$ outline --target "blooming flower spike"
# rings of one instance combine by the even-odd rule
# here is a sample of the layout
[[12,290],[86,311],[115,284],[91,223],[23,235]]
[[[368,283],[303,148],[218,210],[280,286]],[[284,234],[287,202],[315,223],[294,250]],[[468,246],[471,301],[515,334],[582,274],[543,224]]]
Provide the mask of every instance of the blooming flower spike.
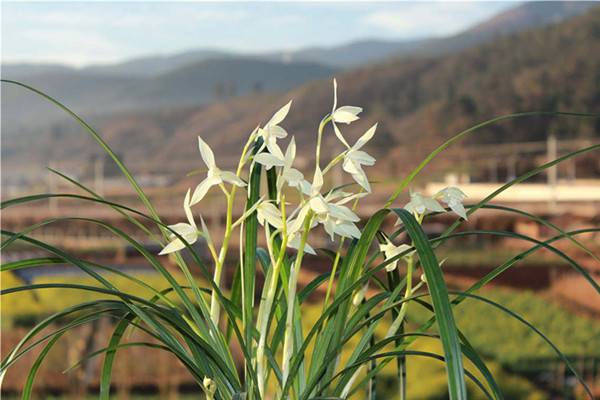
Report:
[[345,154],[343,164],[343,170],[351,174],[355,181],[368,192],[370,192],[371,188],[367,177],[365,173],[362,169],[362,165],[371,166],[375,164],[375,159],[367,153],[361,150],[360,150],[373,136],[377,127],[376,123],[360,137],[357,141]]
[[169,227],[183,238],[185,242],[173,234],[171,236],[172,241],[167,244],[159,254],[162,255],[172,253],[183,249],[186,247],[186,243],[191,245],[196,242],[200,234],[194,220],[190,205],[190,191],[188,188],[184,201],[184,210],[189,223],[180,223],[173,225],[169,225]]
[[208,169],[207,178],[196,187],[192,196],[190,205],[194,205],[201,201],[212,186],[218,185],[224,182],[243,187],[247,184],[235,174],[233,172],[220,170],[216,165],[213,152],[205,141],[198,137],[199,149],[203,160]]

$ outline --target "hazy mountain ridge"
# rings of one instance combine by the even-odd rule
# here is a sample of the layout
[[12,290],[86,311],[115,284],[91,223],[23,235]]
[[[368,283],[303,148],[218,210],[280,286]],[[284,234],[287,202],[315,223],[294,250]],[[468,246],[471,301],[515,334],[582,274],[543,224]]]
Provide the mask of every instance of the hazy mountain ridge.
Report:
[[[286,90],[310,80],[319,79],[330,76],[334,70],[329,67],[312,63],[300,62],[286,63],[245,57],[241,58],[228,57],[220,59],[208,59],[192,64],[188,64],[157,76],[141,77],[126,77],[118,75],[94,74],[77,71],[55,71],[32,75],[19,80],[51,95],[68,106],[73,107],[84,116],[105,115],[112,113],[147,109],[170,108],[203,104],[253,92]],[[45,101],[18,87],[4,85],[2,93],[3,115],[2,123],[8,136],[22,127],[38,128],[44,124],[57,122],[65,116],[47,105]],[[28,119],[35,114],[37,122]],[[4,78],[13,78],[7,74]]]
[[74,68],[57,64],[3,64],[4,74],[15,77],[22,77],[59,70],[77,72],[81,74],[138,77],[147,77],[163,74],[184,66],[211,59],[237,58],[262,59],[281,62],[301,62],[316,63],[338,68],[354,67],[382,60],[389,57],[414,54],[429,55],[438,55],[462,49],[498,36],[555,23],[583,13],[596,4],[592,1],[539,1],[523,3],[507,10],[458,34],[443,38],[406,40],[394,40],[366,39],[335,46],[314,46],[291,51],[285,50],[252,54],[241,54],[222,49],[196,49],[173,54],[150,55],[105,65],[94,65],[82,68]]
[[[456,54],[438,57],[392,61],[338,74],[340,104],[365,106],[361,121],[343,129],[351,142],[376,121],[380,121],[377,134],[367,150],[378,157],[378,168],[384,168],[392,162],[409,168],[425,152],[457,132],[474,124],[493,117],[519,111],[566,111],[600,113],[600,8],[558,25],[513,35]],[[126,161],[146,160],[158,169],[174,168],[175,164],[186,164],[188,171],[197,167],[198,159],[195,137],[202,134],[218,154],[230,155],[242,145],[248,133],[259,123],[265,123],[272,113],[292,98],[292,109],[283,126],[296,136],[300,154],[311,155],[318,121],[331,109],[332,95],[331,81],[327,79],[305,84],[285,93],[256,93],[198,108],[189,108],[167,118],[159,113],[128,114],[94,121],[113,147],[121,151]],[[542,140],[551,132],[567,138],[600,138],[600,124],[598,120],[566,118],[532,117],[525,119],[504,121],[485,129],[470,137],[469,143],[489,143]],[[84,158],[94,147],[81,145],[84,136],[73,122],[60,141],[61,155],[68,157],[71,153]],[[46,163],[49,157],[44,151],[45,147],[26,141],[27,155],[38,162]],[[324,155],[342,148],[329,130],[324,139]],[[3,147],[3,154],[17,156],[24,151]],[[411,153],[397,153],[407,143],[411,149]]]
[[[257,55],[241,55],[217,49],[201,49],[175,54],[142,57],[111,65],[99,65],[78,69],[52,64],[33,65],[23,64],[2,66],[2,77],[19,80],[45,91],[87,117],[122,112],[206,104],[235,96],[264,91],[286,90],[304,82],[329,76],[338,68],[371,64],[392,57],[428,57],[452,53],[507,33],[554,22],[583,12],[593,4],[589,2],[538,2],[518,5],[462,33],[447,38],[404,41],[367,40],[324,48],[314,47],[291,52],[275,52]],[[63,116],[42,101],[20,89],[5,86],[2,95],[3,127],[8,136],[14,132],[38,129],[46,124],[58,122]]]

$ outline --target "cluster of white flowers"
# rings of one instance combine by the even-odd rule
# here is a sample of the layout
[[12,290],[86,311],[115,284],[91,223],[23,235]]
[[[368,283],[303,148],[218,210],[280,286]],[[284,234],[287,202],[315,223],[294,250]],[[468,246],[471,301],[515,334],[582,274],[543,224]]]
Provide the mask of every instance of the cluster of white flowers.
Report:
[[[375,134],[376,124],[367,130],[351,147],[336,124],[349,124],[359,119],[362,108],[351,106],[337,107],[337,83],[334,79],[334,104],[331,112],[324,120],[321,129],[330,121],[335,133],[346,149],[331,161],[324,170],[316,163],[312,182],[307,181],[302,172],[293,167],[296,155],[296,142],[292,135],[284,154],[278,141],[289,136],[287,131],[280,126],[286,117],[291,107],[291,101],[277,111],[265,125],[256,129],[249,140],[262,139],[262,146],[251,160],[267,169],[276,168],[278,196],[281,196],[286,185],[296,190],[301,202],[284,219],[281,209],[269,200],[263,200],[255,206],[259,222],[263,225],[267,224],[278,230],[286,233],[288,246],[292,248],[299,248],[301,235],[307,228],[312,229],[320,223],[333,241],[336,236],[351,238],[360,238],[360,231],[356,225],[360,219],[346,204],[358,199],[371,192],[369,181],[362,167],[374,165],[375,159],[361,149]],[[247,185],[238,174],[218,168],[212,151],[206,142],[199,137],[199,148],[202,159],[208,169],[207,177],[198,185],[191,196],[189,190],[183,205],[189,222],[169,226],[188,243],[192,244],[205,232],[197,228],[191,212],[191,207],[201,201],[213,186],[219,186],[227,193],[224,183],[240,187]],[[335,188],[324,190],[324,174],[341,161],[343,170],[347,172],[361,188],[358,193],[351,193]],[[174,235],[171,241],[160,254],[165,254],[180,250],[186,246],[182,241]],[[314,254],[314,249],[305,242],[303,251]],[[309,214],[311,220],[309,226],[304,225]],[[250,157],[244,154],[241,164]]]
[[[296,142],[292,135],[284,154],[278,142],[288,137],[288,132],[280,126],[290,111],[291,101],[279,109],[263,127],[258,127],[252,133],[247,143],[253,144],[257,140],[262,140],[262,144],[253,157],[245,147],[237,173],[222,170],[217,167],[213,151],[202,138],[198,138],[200,155],[208,170],[206,178],[197,186],[191,195],[189,189],[185,197],[184,208],[188,222],[168,226],[185,240],[183,241],[174,235],[160,254],[168,254],[185,248],[185,242],[192,244],[201,236],[207,236],[208,232],[202,220],[202,229],[198,229],[193,217],[191,207],[200,202],[212,187],[219,186],[225,194],[230,194],[224,184],[230,184],[232,188],[247,186],[240,174],[247,161],[260,164],[267,170],[275,168],[277,173],[277,202],[262,199],[251,211],[256,210],[259,222],[286,234],[288,247],[297,249],[300,245],[302,233],[320,224],[332,240],[337,236],[345,238],[359,238],[361,233],[356,224],[360,219],[347,204],[357,200],[371,192],[371,187],[363,166],[373,166],[376,159],[361,149],[373,138],[378,124],[369,128],[353,145],[349,144],[337,124],[349,124],[359,119],[362,108],[353,106],[337,106],[337,83],[334,78],[333,106],[330,114],[325,117],[320,125],[315,167],[312,182],[306,180],[303,173],[294,167],[296,155]],[[420,220],[428,212],[444,212],[441,201],[462,218],[468,218],[462,202],[465,196],[459,188],[449,187],[429,198],[418,193],[411,193],[410,202],[404,206]],[[334,133],[345,149],[322,169],[319,162],[321,136],[327,123],[331,123]],[[324,190],[324,175],[341,162],[343,171],[347,172],[358,185],[360,190],[353,193],[336,188]],[[291,211],[284,216],[282,210],[276,204],[281,204],[285,186],[295,190],[300,201],[292,210],[287,203],[282,205]],[[380,246],[382,251],[388,259],[406,250],[405,245],[396,246],[389,242]],[[314,249],[304,241],[303,251],[314,254]],[[387,267],[391,271],[397,266],[395,262]]]

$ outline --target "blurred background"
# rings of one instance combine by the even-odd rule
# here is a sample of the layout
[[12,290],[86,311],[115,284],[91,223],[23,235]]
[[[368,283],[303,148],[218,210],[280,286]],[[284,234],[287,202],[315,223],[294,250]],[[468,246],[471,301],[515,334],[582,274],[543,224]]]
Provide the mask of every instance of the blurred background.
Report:
[[[199,134],[213,147],[220,167],[232,167],[249,133],[292,98],[294,104],[283,126],[297,138],[299,168],[310,165],[319,120],[332,109],[332,77],[339,82],[339,104],[365,107],[360,120],[345,129],[351,142],[377,121],[378,132],[365,149],[378,160],[369,170],[375,192],[362,204],[363,217],[382,205],[400,180],[445,139],[477,123],[504,114],[528,111],[564,111],[600,114],[600,4],[592,2],[416,2],[170,3],[142,2],[2,2],[2,78],[20,81],[41,90],[65,104],[96,128],[138,179],[169,224],[184,219],[181,201],[186,190],[199,182],[199,177],[188,173],[203,167],[195,142]],[[18,86],[2,83],[1,199],[42,192],[85,193],[48,168],[52,168],[110,199],[142,209],[119,170],[79,124],[51,103]],[[477,202],[504,183],[545,162],[600,141],[600,119],[538,116],[506,120],[488,126],[446,151],[427,168],[411,190],[432,194],[449,185],[457,185],[468,195],[467,203]],[[582,278],[552,252],[538,251],[501,276],[482,293],[513,308],[545,332],[568,356],[600,397],[600,297]],[[456,310],[460,328],[489,361],[509,399],[571,399],[583,392],[550,348],[530,332],[490,308],[466,302]],[[600,156],[593,151],[560,164],[500,196],[496,203],[531,211],[568,231],[600,225]],[[63,338],[40,371],[35,393],[42,399],[54,396],[82,398],[98,389],[99,358],[84,360],[78,369],[66,373],[62,371],[105,343],[113,322],[100,320]],[[115,391],[119,398],[196,396],[192,378],[166,354],[128,349],[118,356]],[[97,226],[73,221],[50,224],[35,231],[33,236],[64,248],[84,259],[106,262],[140,276],[149,284],[164,285],[133,249]],[[440,247],[449,286],[462,289],[532,244],[516,240],[478,237]],[[6,353],[35,322],[69,304],[90,299],[92,295],[49,291],[5,296],[2,300],[2,354]],[[156,252],[160,249],[110,210],[67,199],[56,199],[2,211],[2,229],[17,231],[51,217],[73,215],[110,220]],[[464,224],[465,229],[494,229],[526,234],[545,241],[556,233],[519,215],[484,209]],[[410,399],[443,399],[446,395],[444,366],[409,359],[408,377],[428,384],[408,386]],[[17,274],[2,272],[2,288],[30,282],[88,281],[71,267],[58,265]],[[18,396],[34,358],[27,356],[8,374],[1,389],[4,396]],[[599,280],[600,263],[567,242],[556,244]],[[201,212],[217,231],[224,214],[217,192],[203,204]],[[40,251],[20,244],[2,252],[3,263],[37,255]],[[301,280],[304,284],[323,270],[320,257],[308,258]],[[324,137],[324,155],[333,157],[343,149],[330,130]],[[430,219],[424,227],[433,236],[453,221],[449,216]],[[598,232],[577,237],[595,251],[600,250]],[[332,247],[326,236],[312,238],[316,247]],[[120,288],[142,295],[149,295],[120,281]],[[393,389],[383,374],[380,387]],[[426,319],[415,310],[412,323]]]

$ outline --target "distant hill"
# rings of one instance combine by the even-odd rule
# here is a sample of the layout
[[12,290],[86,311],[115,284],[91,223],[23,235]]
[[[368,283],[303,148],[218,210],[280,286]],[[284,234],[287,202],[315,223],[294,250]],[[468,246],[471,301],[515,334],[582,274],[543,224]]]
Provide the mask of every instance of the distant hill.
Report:
[[[368,151],[378,156],[378,168],[382,175],[391,164],[407,168],[445,138],[475,123],[497,116],[514,112],[538,110],[551,111],[555,110],[600,113],[600,7],[560,24],[512,35],[451,55],[396,60],[337,74],[340,85],[340,104],[365,106],[361,120],[344,130],[351,141],[376,121],[380,122],[377,134]],[[284,125],[297,139],[301,154],[311,154],[318,121],[331,109],[332,95],[330,78],[304,84],[287,92],[254,93],[204,106],[163,112],[124,113],[118,116],[93,120],[112,145],[131,163],[144,161],[150,169],[166,170],[178,168],[185,171],[197,167],[198,159],[195,136],[201,134],[219,154],[230,155],[240,147],[246,136],[257,124],[264,123],[274,110],[293,98],[292,110]],[[543,140],[550,131],[562,138],[579,138],[600,139],[600,120],[534,117],[499,123],[472,136],[467,142],[474,144]],[[44,165],[51,159],[85,158],[95,149],[76,124],[54,125],[54,141],[43,135],[34,140],[3,141],[2,152],[5,162],[32,161]],[[162,75],[168,87],[186,83],[184,67],[180,72]],[[331,132],[326,132],[324,154],[334,152],[340,146]],[[131,96],[159,96],[164,89],[156,82],[145,92],[132,91]],[[411,152],[397,152],[405,146],[410,146]],[[48,145],[59,149],[50,154]],[[166,91],[165,96],[176,95]]]
[[309,61],[344,68],[360,66],[384,60],[391,57],[412,56],[416,55],[427,56],[433,56],[447,54],[465,49],[471,46],[491,40],[500,36],[557,23],[569,18],[582,14],[598,3],[590,1],[534,1],[521,4],[507,10],[477,25],[455,35],[442,38],[400,41],[367,40],[355,42],[340,46],[307,48],[292,52],[279,52],[271,55],[281,60],[302,61]]
[[[218,59],[208,59],[183,66],[157,76],[131,77],[115,74],[98,73],[93,74],[88,71],[75,71],[53,70],[17,79],[48,93],[86,116],[105,115],[117,112],[134,111],[145,109],[170,108],[204,104],[250,93],[287,90],[308,81],[331,76],[334,70],[330,67],[306,62],[295,62],[287,63],[250,58],[229,57]],[[7,136],[19,129],[38,129],[42,126],[63,119],[63,115],[35,96],[22,89],[4,85],[2,93],[3,126]],[[11,79],[12,75],[8,73],[2,77]],[[33,121],[31,115],[36,117]]]
[[[519,4],[477,25],[455,35],[443,38],[411,40],[381,40],[375,39],[361,40],[336,46],[321,47],[317,46],[290,51],[286,50],[253,54],[248,57],[281,62],[304,62],[321,64],[339,68],[355,67],[383,60],[392,56],[413,55],[438,55],[460,50],[489,40],[499,36],[560,22],[571,17],[582,14],[596,3],[592,1],[536,1]],[[3,75],[20,78],[47,72],[77,72],[82,74],[136,77],[149,77],[169,72],[189,64],[193,64],[210,59],[242,58],[247,56],[220,49],[195,49],[174,54],[154,55],[140,57],[109,65],[95,65],[79,69],[53,64],[3,64]]]

